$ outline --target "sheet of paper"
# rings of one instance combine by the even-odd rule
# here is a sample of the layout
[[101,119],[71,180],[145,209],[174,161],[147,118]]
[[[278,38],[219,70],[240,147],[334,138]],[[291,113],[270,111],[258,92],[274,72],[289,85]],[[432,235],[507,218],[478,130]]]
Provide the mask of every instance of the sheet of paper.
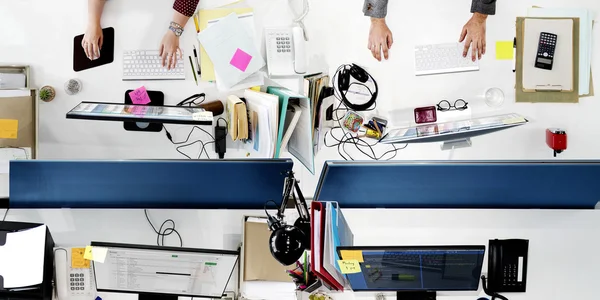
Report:
[[512,60],[514,57],[514,41],[497,41],[496,44],[496,59],[499,60]]
[[0,90],[0,98],[15,97],[26,97],[31,96],[31,91],[27,89],[21,89],[17,90]]
[[[253,10],[252,8],[225,8],[221,9],[201,9],[198,13],[200,30],[202,31],[217,22],[231,13],[236,13],[238,17],[244,24],[250,35],[254,38],[255,34],[255,28]],[[200,58],[202,74],[201,75],[201,79],[205,81],[214,81],[217,79],[213,64],[204,48],[200,44]]]
[[268,107],[259,102],[252,99],[246,99],[248,112],[254,117],[251,118],[253,130],[252,135],[252,142],[247,143],[245,147],[251,154],[252,157],[265,158],[270,158],[272,148],[270,145],[272,144],[270,136],[270,128]]
[[360,273],[361,269],[360,264],[358,260],[338,260],[338,264],[343,275],[344,274],[351,274]]
[[84,258],[85,248],[72,248],[71,251],[71,268],[90,268],[90,261],[85,259]]
[[18,135],[18,120],[14,119],[0,119],[0,139],[17,139]]
[[528,9],[528,16],[535,17],[575,17],[580,18],[580,36],[579,55],[580,59],[579,76],[579,95],[588,95],[590,92],[591,66],[593,47],[593,29],[594,15],[592,11],[584,8],[547,8],[533,7]]
[[281,282],[257,281],[245,281],[242,285],[241,292],[243,299],[264,300],[296,300],[296,294],[295,290],[296,288],[295,284],[291,282],[287,283]]
[[7,234],[5,245],[0,247],[0,275],[4,280],[4,288],[18,288],[41,284],[43,280],[45,240],[46,240],[46,226],[42,225],[35,228]]
[[[558,88],[562,87],[562,90],[569,91],[573,90],[573,19],[552,20],[536,19],[526,19],[524,23],[523,73],[523,89],[528,90],[535,90],[545,86],[555,86]],[[557,42],[552,70],[539,69],[534,66],[541,32],[549,32],[557,35]]]
[[218,73],[215,74],[216,78],[216,86],[219,91],[234,91],[241,90],[256,86],[260,86],[264,85],[265,81],[265,72],[260,71],[251,75],[232,87],[227,87],[223,85],[223,81],[218,79],[221,78]]
[[108,248],[102,247],[92,247],[92,253],[93,261],[101,263],[104,263],[108,250]]
[[312,101],[308,98],[299,98],[299,104],[302,112],[290,139],[288,143],[288,152],[293,155],[307,168],[310,173],[314,175],[315,170],[314,165],[314,152],[312,138]]
[[9,166],[11,160],[23,160],[31,158],[31,148],[25,147],[21,148],[0,148],[0,174],[9,174]]
[[[198,39],[208,54],[215,67],[215,72],[219,74],[219,84],[228,89],[234,86],[242,81],[265,66],[265,61],[244,26],[235,13],[232,13],[227,16],[208,28],[202,31],[198,35]],[[241,70],[231,65],[231,61],[238,49],[241,49],[251,57],[250,61],[244,71]]]
[[141,87],[129,93],[129,95],[131,99],[133,104],[142,105],[143,105],[147,104],[151,102],[151,99],[150,99],[146,89],[143,85]]
[[343,260],[356,260],[359,262],[364,262],[364,260],[362,250],[341,250],[341,255]]
[[201,0],[198,5],[198,9],[212,9],[221,7],[229,5],[240,2],[242,0]]

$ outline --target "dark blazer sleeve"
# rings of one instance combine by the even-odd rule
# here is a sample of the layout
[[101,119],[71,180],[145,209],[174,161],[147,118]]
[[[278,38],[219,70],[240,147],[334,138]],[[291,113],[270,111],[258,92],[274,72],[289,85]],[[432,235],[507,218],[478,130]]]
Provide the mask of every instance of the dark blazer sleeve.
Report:
[[491,15],[495,15],[496,9],[496,0],[472,0],[471,13],[473,13],[477,12],[482,14]]
[[195,13],[199,0],[175,0],[173,7],[173,9],[182,14],[186,16],[190,17]]
[[365,16],[367,16],[377,18],[382,18],[386,17],[387,13],[387,10],[388,0],[366,0],[364,1],[363,12]]

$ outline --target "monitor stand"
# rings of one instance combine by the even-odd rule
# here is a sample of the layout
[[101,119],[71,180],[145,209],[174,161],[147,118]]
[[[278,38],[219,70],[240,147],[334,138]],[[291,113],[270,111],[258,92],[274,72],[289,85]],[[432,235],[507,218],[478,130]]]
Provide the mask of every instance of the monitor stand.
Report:
[[397,300],[436,300],[436,292],[434,291],[398,291],[397,294]]
[[140,293],[138,299],[141,300],[178,300],[178,296],[174,295],[156,294]]

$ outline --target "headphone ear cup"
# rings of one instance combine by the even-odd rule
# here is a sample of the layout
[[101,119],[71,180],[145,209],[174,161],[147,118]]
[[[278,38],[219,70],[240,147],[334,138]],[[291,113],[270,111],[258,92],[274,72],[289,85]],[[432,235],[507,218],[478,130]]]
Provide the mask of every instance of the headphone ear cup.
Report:
[[367,82],[369,77],[364,69],[359,66],[355,64],[353,64],[350,70],[350,73],[354,79],[355,78],[358,81],[362,83],[366,83]]
[[348,70],[344,68],[340,73],[339,75],[338,82],[338,86],[340,91],[347,91],[349,88],[350,82],[350,75]]

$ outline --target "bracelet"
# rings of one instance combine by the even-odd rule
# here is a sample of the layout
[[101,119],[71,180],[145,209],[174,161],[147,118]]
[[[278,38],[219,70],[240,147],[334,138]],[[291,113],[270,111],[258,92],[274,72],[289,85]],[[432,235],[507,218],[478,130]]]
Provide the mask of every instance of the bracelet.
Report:
[[172,26],[179,29],[183,30],[183,27],[179,24],[175,22],[172,21],[170,24],[170,26]]

